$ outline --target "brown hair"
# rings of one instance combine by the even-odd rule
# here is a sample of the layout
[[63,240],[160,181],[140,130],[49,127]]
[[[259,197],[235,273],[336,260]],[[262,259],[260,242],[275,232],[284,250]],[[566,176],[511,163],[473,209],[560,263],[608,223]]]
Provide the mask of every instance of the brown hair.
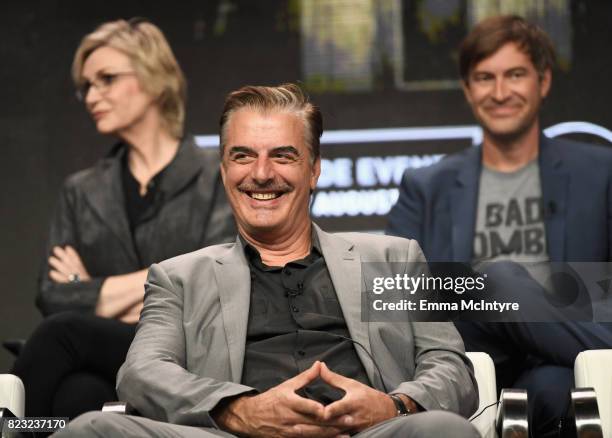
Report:
[[245,86],[227,95],[219,123],[220,131],[220,152],[222,158],[226,140],[228,124],[233,113],[242,108],[256,109],[263,111],[278,110],[291,112],[303,120],[304,126],[305,143],[310,147],[311,161],[314,162],[320,155],[320,139],[323,129],[322,115],[319,109],[309,101],[308,97],[297,84],[286,83],[275,87],[263,86]]
[[72,66],[72,79],[78,87],[82,81],[82,68],[87,58],[97,49],[104,46],[108,46],[125,54],[129,58],[143,89],[152,96],[156,97],[160,112],[166,126],[171,135],[178,139],[182,136],[185,113],[186,83],[183,73],[166,39],[160,29],[149,21],[142,19],[133,19],[128,21],[120,20],[103,23],[94,31],[83,38],[75,54]]
[[552,70],[555,63],[555,52],[551,41],[544,31],[537,26],[528,22],[524,18],[513,15],[503,15],[488,18],[477,24],[474,28],[465,38],[460,45],[459,64],[461,78],[467,85],[470,73],[476,64],[493,54],[507,43],[514,43],[529,56],[541,79],[546,70]]

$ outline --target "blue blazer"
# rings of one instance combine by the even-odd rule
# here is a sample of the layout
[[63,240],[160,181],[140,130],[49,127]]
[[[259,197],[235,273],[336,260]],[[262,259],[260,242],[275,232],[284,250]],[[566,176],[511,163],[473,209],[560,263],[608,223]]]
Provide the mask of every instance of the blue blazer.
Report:
[[[542,135],[540,139],[539,166],[545,215],[545,226],[550,260],[554,262],[568,261],[575,262],[612,261],[612,151],[608,148],[559,139],[551,139]],[[471,262],[472,256],[481,166],[481,147],[473,147],[459,153],[450,155],[434,165],[423,168],[406,170],[403,176],[398,201],[391,211],[388,218],[387,234],[416,239],[420,244],[428,261],[448,261]]]

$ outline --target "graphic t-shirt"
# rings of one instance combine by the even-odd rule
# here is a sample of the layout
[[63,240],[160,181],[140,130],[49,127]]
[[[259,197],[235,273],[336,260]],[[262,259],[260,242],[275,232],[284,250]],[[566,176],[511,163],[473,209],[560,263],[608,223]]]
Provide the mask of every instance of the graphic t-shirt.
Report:
[[475,232],[473,246],[473,260],[475,264],[486,261],[509,260],[520,262],[548,262],[548,256],[539,168],[537,160],[532,161],[515,172],[500,172],[483,166],[481,173]]

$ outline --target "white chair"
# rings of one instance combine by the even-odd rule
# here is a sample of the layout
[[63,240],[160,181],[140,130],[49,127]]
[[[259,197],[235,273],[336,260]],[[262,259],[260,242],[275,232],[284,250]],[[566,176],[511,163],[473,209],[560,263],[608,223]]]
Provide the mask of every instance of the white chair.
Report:
[[604,438],[612,438],[612,372],[611,368],[612,362],[612,349],[605,350],[589,350],[579,353],[576,359],[574,368],[576,388],[593,388],[595,392],[597,401],[598,409],[601,420],[601,425]]
[[0,374],[0,418],[2,417],[2,408],[7,408],[13,414],[18,417],[23,417],[25,409],[25,390],[22,381],[16,376],[9,374]]
[[527,391],[523,389],[503,389],[498,401],[497,397],[496,378],[494,364],[490,356],[482,352],[466,352],[473,365],[479,393],[479,407],[472,417],[471,421],[483,438],[525,438],[529,437]]
[[[467,352],[467,356],[471,361],[474,368],[476,380],[478,384],[479,404],[476,414],[480,413],[485,407],[497,402],[496,378],[494,365],[491,358],[488,354],[480,352]],[[493,406],[484,411],[482,414],[472,421],[472,423],[480,433],[483,438],[497,438],[495,423],[496,419],[497,407]]]

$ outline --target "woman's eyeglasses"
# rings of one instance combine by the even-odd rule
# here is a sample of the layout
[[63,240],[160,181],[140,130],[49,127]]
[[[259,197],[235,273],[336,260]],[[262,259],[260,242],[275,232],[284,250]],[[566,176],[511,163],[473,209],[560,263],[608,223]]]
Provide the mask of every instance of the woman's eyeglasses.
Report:
[[87,94],[93,86],[100,94],[105,94],[110,88],[120,77],[125,76],[133,75],[136,73],[132,71],[124,71],[126,72],[101,73],[96,75],[95,79],[85,81],[77,88],[76,93],[77,98],[81,101],[85,101]]

